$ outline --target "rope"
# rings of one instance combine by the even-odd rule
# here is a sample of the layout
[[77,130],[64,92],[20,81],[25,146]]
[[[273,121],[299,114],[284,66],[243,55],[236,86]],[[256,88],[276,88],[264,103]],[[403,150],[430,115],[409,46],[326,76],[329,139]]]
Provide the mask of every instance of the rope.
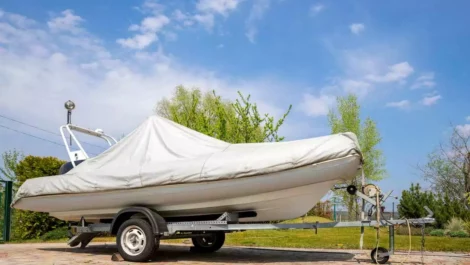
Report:
[[410,225],[408,219],[405,219],[408,227],[409,237],[409,248],[408,253],[404,260],[402,260],[400,264],[403,264],[404,262],[408,262],[409,257],[411,253],[411,230]]
[[[377,189],[376,197],[376,211],[377,225],[376,230],[377,228],[376,241],[376,247],[375,258],[376,264],[379,264],[377,259],[379,250],[378,251],[379,246],[380,234],[380,213],[381,209],[379,208],[380,204],[379,192]],[[378,187],[376,187],[377,188],[378,190]]]

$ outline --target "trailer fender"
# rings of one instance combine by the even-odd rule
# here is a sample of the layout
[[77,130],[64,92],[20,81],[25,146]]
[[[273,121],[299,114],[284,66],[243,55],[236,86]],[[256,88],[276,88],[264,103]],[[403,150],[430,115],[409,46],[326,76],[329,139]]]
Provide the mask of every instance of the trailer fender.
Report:
[[131,207],[123,209],[115,215],[111,224],[111,234],[116,235],[119,228],[123,222],[132,218],[142,218],[147,220],[150,224],[155,235],[162,235],[167,232],[168,232],[168,228],[165,220],[156,212],[148,208],[144,207],[139,207]]

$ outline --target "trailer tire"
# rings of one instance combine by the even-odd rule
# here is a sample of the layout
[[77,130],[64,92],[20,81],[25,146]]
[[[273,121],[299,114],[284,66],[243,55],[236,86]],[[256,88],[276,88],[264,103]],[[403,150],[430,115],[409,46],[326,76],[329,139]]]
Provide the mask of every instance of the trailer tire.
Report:
[[206,235],[208,236],[194,237],[192,238],[192,242],[194,246],[190,248],[191,253],[192,252],[203,253],[209,253],[214,252],[220,249],[223,245],[225,241],[225,233],[223,232],[216,232]]
[[118,250],[124,260],[135,262],[144,262],[149,260],[155,252],[159,244],[159,238],[154,235],[151,225],[145,219],[130,219],[122,223],[122,224],[119,228],[116,239]]

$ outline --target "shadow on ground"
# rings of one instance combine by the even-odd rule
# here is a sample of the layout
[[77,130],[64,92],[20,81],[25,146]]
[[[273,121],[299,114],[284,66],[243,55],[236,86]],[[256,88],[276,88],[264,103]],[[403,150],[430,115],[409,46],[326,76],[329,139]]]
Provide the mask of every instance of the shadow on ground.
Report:
[[[241,263],[239,264],[253,263],[298,262],[342,261],[349,261],[356,262],[352,253],[336,252],[301,251],[279,250],[274,250],[270,249],[225,247],[214,253],[207,254],[193,253],[189,251],[189,246],[161,245],[152,261],[159,262],[173,262],[184,261],[214,263]],[[81,253],[85,255],[108,255],[110,260],[113,253],[117,253],[117,248],[115,244],[104,244],[102,245],[90,245],[84,249],[76,248],[39,248],[39,250],[45,251]]]

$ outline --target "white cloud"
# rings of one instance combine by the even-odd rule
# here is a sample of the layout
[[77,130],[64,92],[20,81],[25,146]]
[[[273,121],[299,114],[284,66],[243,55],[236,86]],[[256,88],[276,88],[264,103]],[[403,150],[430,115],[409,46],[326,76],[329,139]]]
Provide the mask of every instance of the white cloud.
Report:
[[83,69],[87,69],[94,70],[98,68],[99,66],[97,62],[94,62],[90,63],[86,63],[80,64],[80,67]]
[[307,116],[317,117],[318,116],[323,116],[327,114],[331,106],[333,106],[335,102],[335,97],[331,95],[322,95],[316,96],[307,93],[303,95],[303,99],[301,103],[300,104],[299,109],[304,112]]
[[425,88],[431,88],[435,86],[436,84],[434,80],[435,75],[434,75],[435,74],[432,72],[427,73],[423,74],[417,78],[411,87],[411,89],[416,89],[424,87]]
[[466,119],[468,121],[470,121],[470,116],[467,116]]
[[198,22],[202,25],[209,31],[211,31],[214,26],[214,15],[209,13],[205,13],[207,14],[198,14],[194,15],[193,19]]
[[349,26],[352,33],[356,34],[357,35],[363,31],[365,30],[365,28],[364,24],[360,23],[354,23]]
[[186,13],[183,13],[181,10],[177,9],[173,12],[173,18],[177,21],[182,22],[184,26],[190,26],[194,24],[194,18],[190,15]]
[[[33,26],[23,28],[6,19],[4,14],[0,19],[0,41],[5,37],[10,41],[3,42],[0,54],[0,78],[2,85],[0,89],[0,113],[9,114],[21,120],[52,130],[64,122],[63,103],[70,98],[78,105],[74,113],[74,122],[90,128],[101,128],[115,135],[128,132],[140,123],[147,115],[151,114],[156,102],[165,96],[170,96],[176,86],[181,84],[191,87],[199,87],[204,91],[215,89],[220,96],[227,98],[236,98],[238,90],[245,94],[251,94],[253,101],[259,104],[260,112],[271,112],[276,115],[283,112],[284,106],[281,110],[274,104],[272,98],[278,93],[272,93],[272,89],[284,89],[278,80],[271,79],[267,81],[263,77],[246,80],[230,78],[197,66],[192,67],[180,62],[177,58],[167,55],[161,47],[155,52],[139,51],[135,53],[123,53],[121,49],[108,50],[99,38],[93,36],[83,28],[76,28],[82,33],[74,39],[63,39],[71,35],[67,32],[52,33],[52,29],[48,30],[47,25],[37,23]],[[139,24],[135,29],[139,31],[143,28],[156,31],[159,27],[149,22]],[[30,49],[33,45],[42,49]],[[23,106],[35,106],[27,109]]]
[[133,49],[143,49],[147,47],[154,42],[158,40],[157,33],[161,31],[166,25],[170,23],[170,19],[166,16],[162,14],[153,14],[152,16],[146,17],[141,21],[140,25],[134,24],[129,27],[129,31],[138,31],[139,33],[130,38],[123,38],[117,39],[117,43],[125,47]]
[[199,0],[197,4],[196,5],[197,10],[198,10],[205,13],[217,13],[224,16],[227,16],[229,12],[235,10],[240,2],[242,1],[238,0]]
[[436,95],[432,96],[426,96],[421,100],[421,104],[425,105],[426,106],[430,106],[436,104],[438,100],[440,100],[442,98],[441,95]]
[[470,124],[465,124],[463,125],[457,125],[456,128],[457,131],[461,136],[467,138],[465,137],[470,137]]
[[312,16],[314,16],[318,14],[319,13],[324,10],[325,6],[322,4],[316,3],[318,4],[315,4],[311,5],[310,9],[309,10],[309,14]]
[[402,63],[395,64],[388,67],[388,72],[384,75],[379,75],[371,74],[366,76],[366,79],[370,80],[370,81],[382,83],[390,82],[394,82],[401,81],[405,79],[414,72],[414,70],[408,62],[400,62]]
[[66,31],[74,33],[80,33],[81,29],[80,29],[79,25],[84,21],[80,16],[74,15],[73,11],[69,9],[68,9],[61,12],[62,16],[56,17],[47,22],[49,28],[54,32]]
[[410,105],[410,101],[408,100],[401,100],[403,101],[391,102],[387,103],[386,106],[389,107],[397,108],[402,109],[408,108]]
[[343,89],[346,93],[353,93],[359,96],[359,97],[366,96],[372,89],[372,87],[370,83],[360,80],[354,80],[349,79],[341,81],[341,85]]
[[[193,13],[184,12],[179,9],[174,10],[172,14],[173,19],[178,22],[185,27],[189,27],[198,24],[204,27],[208,32],[212,32],[215,25],[216,16],[218,15],[227,18],[230,13],[237,9],[239,3],[244,0],[198,0],[196,3],[195,9]],[[178,25],[177,28],[181,28]]]
[[249,16],[245,22],[246,26],[246,32],[245,34],[248,39],[251,43],[255,43],[255,39],[258,32],[257,28],[256,27],[256,22],[262,19],[264,15],[264,14],[269,7],[270,5],[270,0],[257,0],[259,1],[255,1],[250,12]]
[[178,35],[175,33],[171,31],[162,31],[162,35],[164,35],[166,41],[176,41],[178,39]]

